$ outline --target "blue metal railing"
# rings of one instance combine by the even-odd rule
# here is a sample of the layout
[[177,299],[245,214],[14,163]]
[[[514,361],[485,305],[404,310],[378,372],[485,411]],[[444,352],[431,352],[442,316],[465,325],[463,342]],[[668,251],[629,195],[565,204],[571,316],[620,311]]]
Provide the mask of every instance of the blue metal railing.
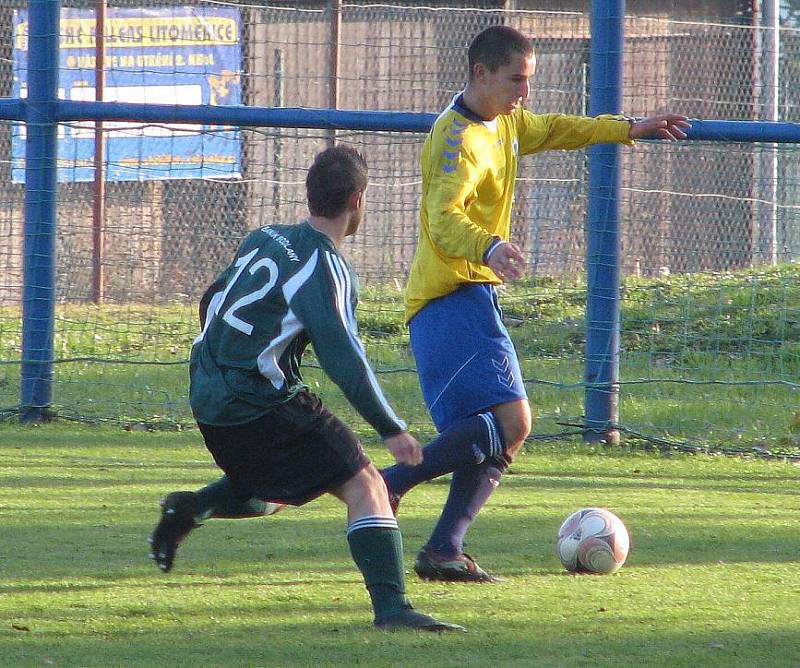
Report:
[[[614,143],[589,147],[589,180],[587,254],[586,354],[584,376],[585,383],[585,420],[587,440],[618,440],[619,434],[612,428],[618,421],[620,330],[620,247],[619,233],[621,174],[619,153],[620,147]],[[607,113],[618,114],[622,112],[622,81],[624,0],[592,2],[591,23],[589,114],[593,116]]]
[[53,390],[53,346],[55,311],[55,269],[57,157],[57,123],[55,115],[57,101],[60,2],[49,0],[32,0],[30,4],[28,97],[24,105],[24,119],[27,125],[23,282],[23,315],[21,381],[21,418],[27,422],[45,418],[52,402]]

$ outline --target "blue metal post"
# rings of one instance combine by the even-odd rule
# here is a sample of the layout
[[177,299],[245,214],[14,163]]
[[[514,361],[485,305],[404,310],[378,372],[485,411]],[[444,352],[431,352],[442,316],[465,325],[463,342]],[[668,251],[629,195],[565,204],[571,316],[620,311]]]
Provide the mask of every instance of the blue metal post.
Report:
[[[620,275],[619,202],[620,186],[619,147],[615,145],[599,145],[590,148],[587,259],[587,335],[585,373],[585,440],[619,442],[619,433],[615,427],[618,421],[620,330]],[[590,115],[622,112],[622,81],[624,0],[593,0],[591,14],[590,84]]]
[[57,139],[56,109],[59,63],[58,57],[60,0],[30,0],[29,5],[28,64],[28,96],[26,104],[27,137],[26,142],[24,249],[23,282],[23,317],[21,383],[21,420],[28,422],[42,421],[49,417],[53,394],[53,342],[55,311],[55,239],[56,231]]

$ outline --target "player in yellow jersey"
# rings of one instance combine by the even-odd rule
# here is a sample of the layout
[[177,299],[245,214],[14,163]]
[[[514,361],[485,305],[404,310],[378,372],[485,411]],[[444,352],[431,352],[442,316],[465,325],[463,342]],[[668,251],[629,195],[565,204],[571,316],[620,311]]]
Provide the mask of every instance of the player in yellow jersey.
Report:
[[495,285],[521,277],[526,257],[509,238],[511,213],[519,156],[554,149],[576,149],[599,143],[633,144],[638,136],[684,139],[687,118],[671,113],[635,121],[620,116],[580,117],[554,113],[537,115],[522,108],[537,61],[530,41],[520,31],[497,25],[480,33],[469,46],[469,79],[466,87],[438,117],[424,144],[421,161],[423,182],[420,235],[406,290],[406,315],[423,394],[436,427],[442,435],[423,450],[423,462],[417,466],[394,466],[382,471],[394,506],[412,486],[446,472],[453,472],[449,496],[433,534],[418,555],[414,568],[420,577],[437,580],[487,582],[496,581],[462,550],[465,534],[531,430],[531,411],[514,348],[502,320]]

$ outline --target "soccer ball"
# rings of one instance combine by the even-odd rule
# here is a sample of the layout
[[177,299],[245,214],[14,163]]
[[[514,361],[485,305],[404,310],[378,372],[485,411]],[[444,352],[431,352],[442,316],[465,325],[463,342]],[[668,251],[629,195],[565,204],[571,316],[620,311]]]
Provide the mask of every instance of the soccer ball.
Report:
[[620,519],[610,511],[600,508],[584,508],[573,513],[563,522],[558,532],[557,553],[564,567],[570,572],[579,573],[611,574],[617,571],[624,563],[628,554],[630,541],[626,527]]

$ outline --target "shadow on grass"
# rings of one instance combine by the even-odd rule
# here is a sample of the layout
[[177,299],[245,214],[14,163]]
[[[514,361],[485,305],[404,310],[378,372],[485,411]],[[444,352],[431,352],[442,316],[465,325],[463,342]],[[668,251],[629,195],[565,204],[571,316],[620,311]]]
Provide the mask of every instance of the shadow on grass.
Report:
[[[300,574],[310,571],[337,576],[355,573],[344,535],[344,518],[337,520],[288,510],[276,517],[244,520],[209,520],[203,528],[193,532],[180,550],[173,573],[162,575],[149,560],[147,538],[154,523],[93,523],[100,518],[92,510],[81,524],[78,517],[62,524],[52,513],[35,518],[35,526],[4,523],[0,559],[3,566],[4,589],[17,581],[45,579],[147,577],[197,576],[243,570],[256,575],[262,571],[285,580],[305,579]],[[628,566],[709,565],[721,563],[793,563],[797,561],[797,528],[791,524],[759,526],[754,522],[739,523],[724,508],[717,514],[707,510],[697,516],[634,509],[624,514],[633,544]],[[501,508],[489,509],[482,515],[470,535],[471,549],[477,548],[482,561],[503,573],[561,572],[554,553],[555,537],[562,515],[553,509],[527,512],[503,513]],[[401,520],[407,564],[431,532],[438,506],[426,502],[422,509],[424,516],[409,514]]]

